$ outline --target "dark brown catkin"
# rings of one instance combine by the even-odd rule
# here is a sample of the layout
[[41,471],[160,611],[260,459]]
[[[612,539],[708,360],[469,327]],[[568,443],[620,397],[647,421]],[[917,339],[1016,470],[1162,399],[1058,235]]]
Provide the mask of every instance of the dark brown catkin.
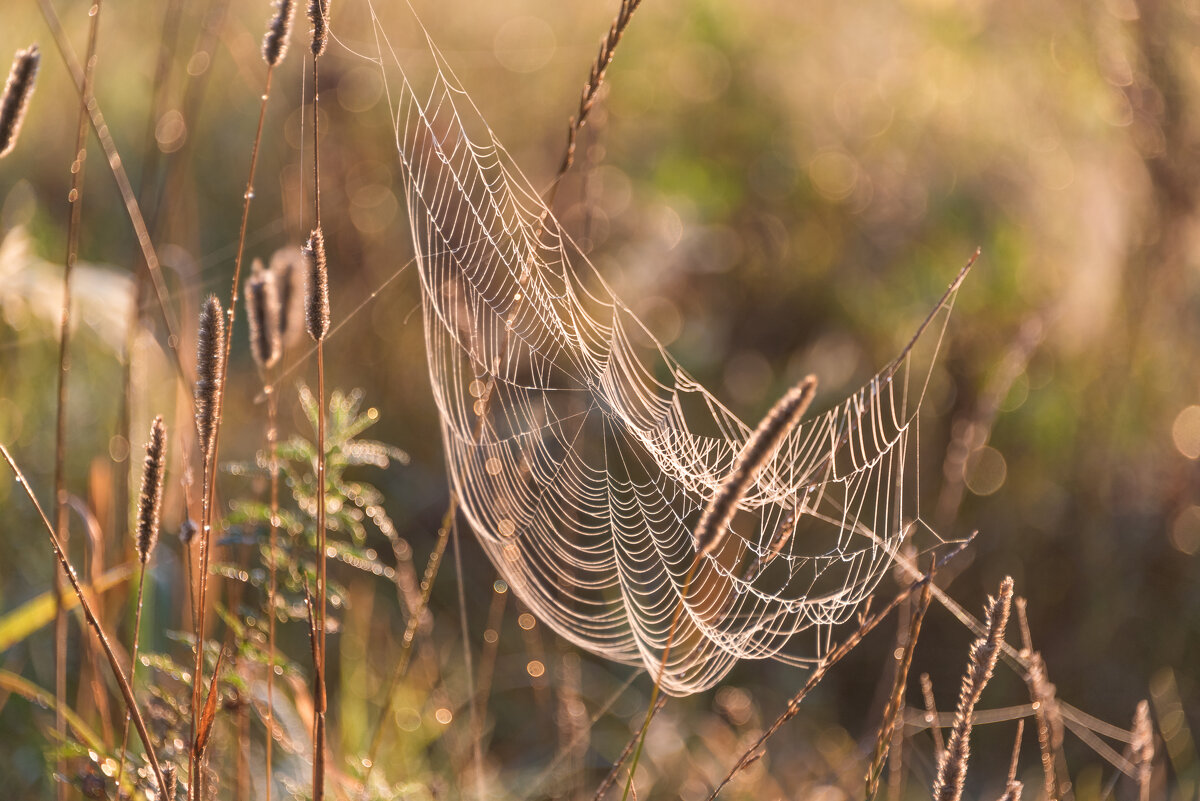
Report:
[[195,417],[202,455],[207,459],[211,454],[215,444],[217,400],[224,378],[222,360],[226,340],[225,319],[221,304],[216,296],[209,296],[201,311],[198,334],[196,379],[194,396],[195,400]]
[[308,14],[312,27],[312,36],[311,49],[315,57],[323,54],[326,48],[328,36],[327,22],[328,18],[328,0],[309,0],[308,9]]
[[815,394],[817,383],[816,376],[808,375],[776,403],[749,438],[735,459],[731,471],[718,488],[703,513],[693,535],[698,553],[711,553],[719,547],[742,499],[775,449],[795,426],[808,408]]
[[295,0],[278,0],[274,3],[275,13],[271,20],[263,42],[263,58],[269,66],[276,66],[285,58],[289,41],[289,36],[295,9]]
[[261,261],[256,260],[250,277],[245,286],[245,299],[250,336],[251,353],[261,370],[268,370],[278,362],[282,351],[280,324],[280,306],[275,277],[273,273],[263,268]]
[[0,103],[0,158],[11,152],[15,146],[30,97],[33,92],[40,60],[40,54],[36,44],[16,52]]
[[175,765],[171,764],[163,765],[162,772],[166,786],[160,797],[161,801],[174,801],[176,793],[177,774]]
[[158,539],[164,482],[166,449],[166,431],[162,416],[157,416],[152,424],[150,438],[145,447],[146,452],[142,480],[141,492],[139,497],[136,536],[136,544],[139,560],[144,565],[148,562]]
[[324,237],[321,228],[315,228],[312,232],[303,250],[308,273],[306,309],[306,323],[309,334],[315,341],[320,342],[327,336],[330,324],[328,277]]

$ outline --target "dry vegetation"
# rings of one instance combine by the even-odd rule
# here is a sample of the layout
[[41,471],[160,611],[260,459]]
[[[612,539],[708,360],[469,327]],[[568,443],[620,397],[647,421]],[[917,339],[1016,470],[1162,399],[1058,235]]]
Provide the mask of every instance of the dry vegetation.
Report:
[[[1127,643],[1108,643],[1110,667],[1052,684],[1062,633],[1014,592],[1061,597],[1039,588],[1054,560],[1085,560],[1075,539],[1031,553],[1029,569],[987,542],[1003,533],[973,501],[993,496],[999,426],[1015,392],[1028,392],[1051,318],[1074,310],[1026,307],[994,277],[983,281],[1018,310],[950,349],[948,368],[938,368],[922,481],[941,490],[926,504],[943,534],[981,532],[953,547],[900,550],[894,569],[810,670],[742,665],[715,691],[669,702],[658,691],[697,564],[717,551],[767,459],[806,414],[826,376],[777,376],[739,399],[763,419],[695,526],[696,556],[684,582],[657,677],[606,663],[557,638],[524,605],[476,548],[441,471],[433,409],[408,382],[421,366],[381,378],[383,359],[412,355],[414,332],[396,327],[412,307],[393,299],[396,255],[380,270],[365,265],[396,246],[394,231],[363,216],[348,235],[345,185],[367,180],[344,131],[355,118],[354,67],[343,54],[361,42],[337,40],[339,14],[363,16],[362,6],[276,1],[252,63],[243,19],[219,1],[204,15],[167,2],[154,68],[130,90],[151,104],[145,142],[104,119],[135,119],[95,89],[108,70],[134,81],[106,46],[108,5],[70,6],[69,37],[46,0],[18,31],[52,43],[17,51],[0,109],[0,198],[10,210],[42,174],[19,160],[32,151],[70,177],[65,226],[34,225],[42,250],[64,253],[49,347],[24,346],[9,291],[0,289],[5,376],[28,389],[0,388],[0,447],[16,482],[0,500],[6,563],[0,570],[0,762],[15,797],[156,798],[672,798],[1044,798],[1049,801],[1194,797],[1200,772],[1187,728],[1197,684],[1186,663],[1124,662]],[[1136,126],[1158,119],[1159,149],[1145,158],[1156,233],[1138,242],[1138,259],[1190,277],[1196,141],[1172,47],[1159,42],[1171,4],[1127,4],[1144,30],[1140,65],[1123,89]],[[520,146],[557,164],[544,197],[596,247],[599,264],[635,251],[601,248],[601,231],[632,232],[613,210],[603,144],[632,130],[587,131],[606,124],[609,69],[653,40],[630,41],[639,0],[622,0],[591,66],[573,118],[563,154],[558,130],[530,134]],[[1186,460],[1155,524],[1185,561],[1200,548],[1196,469]],[[101,273],[78,257],[128,263],[115,348],[97,340],[105,297],[83,298]],[[197,83],[217,61],[230,61],[259,113],[222,115]],[[1125,286],[1138,329],[1111,351],[1131,361],[1140,336],[1157,343],[1162,286]],[[791,291],[751,264],[735,310],[772,319],[768,294]],[[735,342],[755,326],[733,320],[727,384],[759,383],[761,354]],[[54,150],[21,121],[41,107],[41,118],[77,119],[75,150]],[[847,323],[824,318],[832,333],[810,329],[812,363],[836,368]],[[1081,710],[1115,678],[1125,722],[1113,726]],[[681,79],[685,93],[730,66],[707,44]],[[814,192],[841,194],[846,154],[811,167]],[[1174,445],[1185,456],[1200,457],[1200,421],[1185,416],[1174,417]],[[182,254],[198,218],[208,227],[214,265]],[[197,136],[219,140],[221,183],[207,184]],[[718,180],[676,158],[671,193]],[[35,274],[41,263],[0,248],[4,275]],[[838,204],[854,202],[855,185],[822,212],[827,229],[848,237]],[[377,423],[426,469],[398,477],[410,454],[364,434]],[[660,276],[640,284],[689,304],[688,291]],[[43,302],[34,283],[13,283],[28,315]],[[878,325],[900,342],[913,328],[880,311]],[[980,620],[967,611],[1007,572]],[[767,561],[793,536],[794,516],[777,531]],[[35,89],[40,59],[53,62],[54,85]],[[393,131],[364,123],[353,135],[388,140]],[[480,391],[480,426],[495,399],[490,385]],[[973,230],[948,235],[939,254],[961,246]],[[1006,637],[1011,608],[1020,624],[1020,648]],[[1073,605],[1105,590],[1075,583]],[[24,235],[5,212],[5,246]],[[886,296],[879,282],[846,305]],[[870,262],[888,249],[879,243],[857,249]],[[1153,621],[1165,635],[1191,621]],[[1135,413],[1126,405],[1114,409],[1115,427]],[[1096,598],[1100,623],[1112,615],[1108,601]],[[55,394],[33,391],[54,372]],[[82,62],[68,42],[84,31]],[[626,272],[613,282],[635,289],[640,281]],[[925,278],[912,303],[932,300]],[[1072,458],[1094,457],[1093,437]],[[1136,439],[1138,423],[1110,436]],[[854,365],[830,389],[846,389]],[[1079,428],[1100,424],[1081,410]]]

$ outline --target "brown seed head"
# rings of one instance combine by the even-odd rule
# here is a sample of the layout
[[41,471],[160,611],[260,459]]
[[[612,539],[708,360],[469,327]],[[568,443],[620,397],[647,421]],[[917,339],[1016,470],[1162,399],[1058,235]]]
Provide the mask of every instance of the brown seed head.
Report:
[[720,545],[741,501],[776,448],[800,421],[815,395],[817,378],[810,374],[797,384],[776,403],[749,438],[736,458],[729,474],[718,488],[703,513],[694,533],[697,552],[706,554],[715,551]]
[[0,101],[0,158],[6,155],[14,149],[29,100],[33,91],[40,62],[40,53],[36,45],[32,45],[28,48],[17,52]]
[[157,416],[152,424],[150,438],[145,447],[146,453],[143,471],[141,491],[139,498],[136,537],[136,546],[140,562],[144,565],[148,562],[158,539],[164,482],[166,449],[166,431],[162,416]]
[[194,393],[195,417],[202,455],[207,460],[212,454],[215,445],[217,401],[224,379],[223,356],[226,345],[226,333],[224,313],[220,302],[216,296],[209,296],[201,311],[198,334],[196,380]]
[[251,276],[245,286],[245,299],[250,335],[251,353],[261,370],[268,370],[278,362],[282,352],[281,332],[279,323],[280,305],[274,273],[265,269],[260,260],[255,260]]
[[286,55],[291,27],[295,9],[295,0],[278,0],[274,3],[275,13],[270,22],[263,44],[263,57],[267,64],[273,67],[282,61]]
[[308,14],[312,27],[312,41],[311,46],[314,56],[319,56],[323,54],[326,48],[328,36],[328,0],[309,0],[308,9]]
[[304,334],[305,305],[307,297],[307,273],[306,262],[301,248],[296,245],[278,249],[271,257],[269,269],[274,276],[279,303],[279,328],[282,347],[287,348],[296,345]]
[[320,342],[327,336],[330,324],[328,276],[324,238],[321,228],[315,228],[312,232],[304,248],[304,255],[307,267],[308,282],[307,287],[306,316],[307,331],[315,341]]

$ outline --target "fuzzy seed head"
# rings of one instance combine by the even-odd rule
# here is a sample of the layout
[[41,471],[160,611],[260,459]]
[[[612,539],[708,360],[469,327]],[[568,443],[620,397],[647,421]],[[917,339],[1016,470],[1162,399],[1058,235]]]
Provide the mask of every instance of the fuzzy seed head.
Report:
[[145,445],[146,452],[138,508],[136,536],[136,545],[139,559],[142,565],[147,564],[158,539],[163,492],[167,436],[162,416],[157,416],[153,422],[149,441]]
[[251,352],[260,369],[268,370],[277,363],[282,353],[282,345],[279,321],[280,307],[275,275],[263,267],[261,261],[255,260],[251,276],[245,286],[245,299],[250,335]]
[[212,454],[215,446],[216,424],[218,400],[224,379],[223,356],[226,345],[226,331],[224,314],[220,301],[214,296],[209,296],[202,309],[198,333],[196,379],[194,395],[195,417],[202,455],[207,460]]
[[312,29],[312,38],[311,49],[315,57],[323,54],[326,48],[328,36],[328,0],[309,0],[308,9],[308,14]]
[[307,268],[307,287],[306,318],[307,330],[314,341],[321,342],[327,336],[330,325],[330,316],[328,278],[324,237],[321,228],[315,228],[312,232],[304,248],[304,256]]
[[720,546],[742,500],[757,478],[760,471],[786,436],[796,427],[815,395],[817,378],[810,374],[797,384],[776,403],[749,438],[736,458],[730,472],[716,491],[703,513],[693,533],[698,553],[710,554]]
[[292,22],[295,10],[295,0],[278,0],[274,3],[275,13],[270,22],[263,44],[263,58],[269,66],[275,66],[283,60],[286,55]]
[[15,146],[29,101],[33,91],[40,62],[40,52],[35,44],[16,53],[0,102],[0,158],[11,152]]
[[305,306],[307,298],[307,270],[306,261],[301,248],[297,246],[290,246],[279,249],[272,255],[268,269],[274,275],[279,305],[279,318],[278,322],[282,348],[294,347],[300,340],[304,333]]

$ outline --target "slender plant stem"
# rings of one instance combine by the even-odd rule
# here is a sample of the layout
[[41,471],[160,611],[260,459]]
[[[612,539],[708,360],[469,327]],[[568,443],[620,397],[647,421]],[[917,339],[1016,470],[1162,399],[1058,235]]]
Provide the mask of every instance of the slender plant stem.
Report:
[[761,756],[764,743],[799,712],[801,702],[823,679],[830,669],[843,659],[875,628],[914,593],[932,582],[933,573],[943,567],[966,548],[975,537],[973,535],[940,558],[929,573],[917,573],[918,578],[905,587],[886,605],[861,622],[856,630],[817,665],[804,685],[790,700],[782,713],[742,755],[729,770],[706,800],[713,801],[722,789],[732,780],[734,776]]
[[[129,678],[131,686],[135,683],[138,660],[141,621],[143,608],[144,586],[146,570],[146,564],[140,563],[133,643],[132,645]],[[131,716],[127,710],[124,724],[120,751],[118,752],[119,766],[115,785],[119,793],[125,765],[125,760]]]
[[269,580],[268,599],[268,653],[266,731],[265,754],[265,800],[271,801],[273,770],[274,717],[273,712],[276,641],[277,546],[279,499],[279,477],[277,453],[277,402],[274,385],[267,387],[268,421],[267,437],[269,454],[270,486]]
[[325,374],[322,342],[318,342],[317,365],[319,406],[318,411],[318,458],[317,481],[318,486],[317,541],[318,554],[317,592],[315,621],[317,646],[316,655],[319,662],[317,673],[318,681],[315,700],[313,797],[315,801],[320,801],[324,797],[325,749],[325,718],[327,703],[325,680],[325,610],[327,591],[325,488]]
[[[203,683],[203,647],[206,622],[212,519],[224,395],[227,381],[221,381],[216,390],[213,445],[204,465],[204,492],[200,530],[199,605],[197,620],[192,708],[192,728],[193,744],[198,733],[201,687]],[[221,360],[220,375],[227,375],[229,356],[231,351],[246,233],[251,203],[254,196],[254,182],[259,150],[270,93],[274,66],[268,65],[245,191],[230,299],[227,314],[225,348],[219,356]],[[193,798],[200,798],[201,771],[198,762],[202,755],[193,747],[192,752],[191,779],[194,786]]]
[[661,706],[657,704],[670,653],[691,584],[702,557],[702,553],[697,553],[685,577],[680,599],[676,606],[671,625],[660,662],[659,669],[649,702],[646,716],[637,739],[637,744],[630,764],[629,775],[622,797],[622,801],[627,799],[633,785],[634,777],[644,745],[645,739],[654,714]]
[[[317,341],[318,407],[317,514],[317,590],[315,622],[317,642],[316,657],[319,662],[316,672],[318,680],[314,729],[313,778],[313,801],[322,801],[324,794],[326,714],[327,698],[325,682],[327,576],[326,553],[326,452],[325,429],[326,421],[324,351],[323,338]],[[319,144],[318,126],[319,116],[319,54],[313,54],[313,160],[314,182],[314,228],[321,231]]]
[[67,577],[78,599],[85,618],[99,640],[143,745],[159,788],[165,787],[165,781],[142,716],[137,706],[131,686],[122,669],[105,631],[82,587],[75,571],[55,532],[54,528],[24,475],[5,446],[0,443],[0,453],[12,471],[17,481],[23,488],[41,519],[60,567]]
[[170,296],[151,237],[120,155],[97,100],[86,91],[86,71],[79,63],[50,0],[38,0],[39,8],[50,30],[58,51],[73,78],[73,82],[81,97],[88,96],[86,107],[93,128],[104,152],[106,161],[117,183],[125,208],[152,279],[159,307],[168,331],[168,344],[173,356],[173,363],[182,381],[190,385],[192,378],[179,352],[178,322],[168,301]]
[[[69,352],[72,272],[77,260],[81,221],[88,113],[93,91],[93,81],[100,6],[100,0],[96,0],[89,10],[90,20],[87,49],[71,173],[71,189],[69,195],[69,217],[63,287],[57,379],[56,434],[54,481],[57,538],[64,543],[68,540],[68,496],[65,477],[66,441],[67,378],[70,367]],[[60,741],[65,740],[66,726],[65,713],[67,629],[61,579],[56,570],[54,578],[56,597],[55,632],[55,658],[56,732]],[[56,794],[60,800],[66,797],[67,785],[59,781]],[[60,756],[57,765],[59,774],[65,773],[64,758]]]

